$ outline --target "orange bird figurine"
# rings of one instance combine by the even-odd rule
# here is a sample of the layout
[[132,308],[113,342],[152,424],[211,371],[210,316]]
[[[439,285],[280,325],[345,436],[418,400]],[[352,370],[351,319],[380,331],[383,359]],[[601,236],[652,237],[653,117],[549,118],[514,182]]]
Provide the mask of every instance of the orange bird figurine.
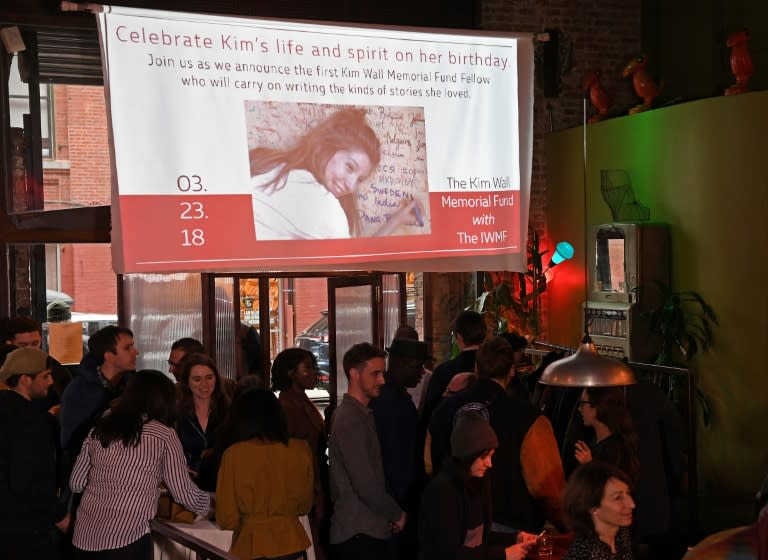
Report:
[[647,56],[642,54],[629,61],[623,70],[623,77],[632,76],[634,89],[637,95],[643,99],[643,103],[629,110],[629,114],[633,114],[650,109],[654,98],[658,96],[660,92],[660,87],[654,82],[646,71],[647,61]]
[[592,69],[586,76],[583,83],[584,90],[589,92],[590,99],[592,104],[599,112],[588,119],[589,124],[603,120],[606,117],[613,100],[609,94],[604,90],[600,82],[600,73]]
[[749,92],[748,81],[754,73],[754,68],[750,54],[747,47],[747,43],[749,38],[749,31],[745,29],[739,31],[731,33],[727,40],[726,45],[732,49],[730,58],[731,68],[736,79],[736,83],[725,90],[725,95],[730,95]]

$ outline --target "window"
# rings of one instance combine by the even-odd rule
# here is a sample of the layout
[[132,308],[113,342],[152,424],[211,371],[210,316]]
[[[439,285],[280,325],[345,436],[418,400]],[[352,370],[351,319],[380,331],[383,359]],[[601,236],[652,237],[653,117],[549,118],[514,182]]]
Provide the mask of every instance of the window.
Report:
[[[109,205],[111,201],[111,159],[104,92],[100,80],[100,56],[95,34],[38,32],[23,31],[28,49],[13,56],[8,80],[13,176],[11,213]],[[39,115],[35,115],[38,104],[33,84],[39,84]],[[40,153],[27,148],[40,145]],[[32,74],[29,68],[39,68],[38,75]]]
[[[21,80],[19,68],[19,55],[15,54],[12,61],[9,82],[10,127],[15,128],[25,129],[24,116],[30,113],[29,85]],[[41,134],[42,152],[42,157],[46,159],[54,159],[54,145],[53,136],[54,132],[53,109],[51,105],[51,93],[53,85],[40,85]]]

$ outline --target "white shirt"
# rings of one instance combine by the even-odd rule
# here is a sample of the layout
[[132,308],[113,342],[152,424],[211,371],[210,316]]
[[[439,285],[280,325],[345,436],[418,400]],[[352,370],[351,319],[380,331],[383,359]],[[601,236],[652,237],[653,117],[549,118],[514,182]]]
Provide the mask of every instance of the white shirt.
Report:
[[96,551],[120,548],[134,542],[150,531],[149,523],[156,515],[160,481],[164,481],[175,500],[199,515],[206,515],[210,506],[210,497],[192,482],[187,472],[185,459],[181,444],[173,428],[153,420],[144,424],[137,447],[127,447],[120,441],[114,441],[106,448],[90,434],[83,444],[70,478],[70,486],[73,492],[84,492],[77,514],[72,544],[81,550]]
[[347,239],[351,237],[346,216],[338,200],[306,170],[298,169],[290,171],[284,179],[283,186],[276,191],[271,187],[265,191],[262,187],[270,182],[279,172],[281,165],[266,173],[252,177],[252,198],[256,239],[261,240],[316,239]]

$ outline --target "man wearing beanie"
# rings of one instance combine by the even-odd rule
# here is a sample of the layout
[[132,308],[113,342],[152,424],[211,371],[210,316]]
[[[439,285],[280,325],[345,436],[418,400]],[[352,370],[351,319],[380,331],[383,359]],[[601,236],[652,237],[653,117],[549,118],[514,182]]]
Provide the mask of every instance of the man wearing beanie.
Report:
[[523,532],[505,535],[506,539],[495,543],[491,541],[492,517],[492,499],[487,471],[492,468],[494,454],[499,443],[496,433],[490,425],[485,407],[478,403],[470,403],[457,411],[451,437],[451,458],[445,461],[439,474],[431,481],[424,494],[419,521],[420,560],[440,560],[446,558],[481,558],[491,560],[521,560],[536,541],[536,535]]
[[0,380],[8,385],[10,390],[0,392],[0,503],[4,505],[0,510],[0,558],[57,558],[54,530],[66,531],[69,524],[66,506],[57,499],[56,428],[53,417],[32,404],[33,400],[44,399],[53,381],[45,352],[32,346],[11,351],[0,369]]

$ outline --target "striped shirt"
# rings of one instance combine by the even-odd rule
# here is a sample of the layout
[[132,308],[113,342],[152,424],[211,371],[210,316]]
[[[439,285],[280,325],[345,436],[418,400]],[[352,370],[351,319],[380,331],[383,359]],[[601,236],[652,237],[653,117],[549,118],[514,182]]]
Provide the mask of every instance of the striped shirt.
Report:
[[156,515],[160,481],[164,482],[177,502],[197,514],[206,516],[210,505],[209,495],[196,487],[189,477],[182,448],[175,431],[171,428],[153,420],[144,425],[139,444],[135,447],[127,447],[120,441],[112,442],[106,449],[90,434],[84,442],[70,478],[72,492],[84,493],[77,513],[72,544],[81,550],[96,551],[120,548],[134,542],[149,532],[149,523]]

